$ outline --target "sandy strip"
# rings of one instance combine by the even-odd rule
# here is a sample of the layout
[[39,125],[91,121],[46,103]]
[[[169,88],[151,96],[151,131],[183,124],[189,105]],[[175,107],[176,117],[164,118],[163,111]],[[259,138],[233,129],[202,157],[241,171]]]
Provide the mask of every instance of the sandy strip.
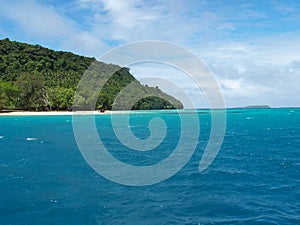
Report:
[[[41,112],[23,111],[20,111],[16,112],[8,112],[0,113],[0,116],[54,116],[71,115],[94,115],[99,114],[99,115],[103,114],[103,113],[96,111],[89,111],[79,112],[61,111],[54,111],[46,112],[48,111],[42,112]],[[109,113],[108,111],[107,113]]]
[[[71,115],[69,116],[78,115],[96,115],[115,114],[122,114],[137,113],[141,113],[145,114],[149,113],[158,112],[154,110],[155,111],[149,110],[151,111],[141,111],[137,110],[129,111],[131,110],[119,111],[114,111],[106,110],[105,112],[95,111],[73,111],[75,112],[69,111],[44,111],[40,112],[30,111],[25,111],[5,112],[0,112],[0,116],[56,116]],[[164,112],[164,110],[163,110],[159,112],[161,113]],[[165,111],[169,113],[171,111]]]

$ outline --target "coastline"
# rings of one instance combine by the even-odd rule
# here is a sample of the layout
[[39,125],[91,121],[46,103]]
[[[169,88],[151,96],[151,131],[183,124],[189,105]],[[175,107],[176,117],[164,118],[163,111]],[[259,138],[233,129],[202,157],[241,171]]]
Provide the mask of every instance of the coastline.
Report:
[[109,114],[112,112],[110,111],[101,112],[97,111],[75,111],[42,111],[38,112],[32,111],[14,111],[12,112],[0,112],[0,116],[56,116],[75,115],[98,115]]
[[115,111],[107,110],[103,112],[97,111],[13,111],[9,112],[5,111],[4,112],[0,112],[0,117],[3,116],[62,116],[85,115],[98,115],[117,114],[126,114],[129,112],[133,112],[131,111]]
[[81,116],[88,115],[99,115],[118,114],[139,113],[141,113],[146,114],[156,112],[158,111],[162,113],[169,113],[172,111],[170,110],[122,110],[117,110],[113,111],[111,110],[107,110],[103,112],[97,111],[22,111],[0,112],[0,117],[3,116],[70,116],[83,115]]
[[[0,112],[0,117],[3,116],[60,116],[87,115],[98,115],[117,114],[140,113],[151,113],[159,111],[161,113],[172,113],[172,110],[128,110],[120,111],[122,110],[116,111],[106,110],[105,112],[95,111],[6,111]],[[300,109],[300,107],[279,107],[277,108],[226,108],[225,110],[229,111],[232,110],[250,110],[259,109],[263,110],[268,109]],[[209,111],[213,109],[181,109],[183,110],[178,110],[182,113],[188,113],[191,111]],[[219,109],[214,109],[217,110]],[[223,110],[225,109],[220,109]]]
[[140,112],[147,113],[152,112],[156,110],[146,111],[140,110],[142,111],[136,110],[133,111],[129,110],[123,110],[125,111],[117,110],[115,111],[107,110],[103,112],[97,111],[37,111],[39,112],[33,111],[20,111],[4,112],[0,112],[0,117],[3,116],[66,116],[70,115],[71,116],[76,115],[98,115],[117,114],[127,114],[131,112],[138,113],[142,113]]

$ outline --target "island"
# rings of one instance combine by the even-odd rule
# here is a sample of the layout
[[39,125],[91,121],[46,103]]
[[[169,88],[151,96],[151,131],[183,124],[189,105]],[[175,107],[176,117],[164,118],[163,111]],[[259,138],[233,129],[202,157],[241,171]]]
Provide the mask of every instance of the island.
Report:
[[[13,41],[7,38],[0,41],[0,112],[15,111],[71,111],[74,106],[74,93],[76,92],[77,86],[84,73],[92,66],[98,70],[92,72],[97,74],[97,80],[100,82],[105,81],[101,90],[96,97],[96,104],[94,109],[87,110],[97,110],[103,112],[107,110],[144,110],[165,109],[179,109],[183,108],[182,103],[178,100],[160,90],[159,87],[152,87],[142,84],[130,73],[130,69],[116,65],[99,62],[94,58],[82,56],[69,52],[52,50],[39,45],[35,45]],[[89,105],[91,95],[88,90],[77,93],[78,97],[77,101],[82,105]],[[121,90],[130,84],[133,84],[131,89],[126,90],[127,98],[123,98],[121,103],[115,104],[115,100]],[[128,109],[128,101],[130,101],[130,96],[144,96],[148,96],[138,100],[138,101]]]
[[246,106],[243,108],[250,109],[268,109],[272,108],[268,105],[249,105],[251,106]]

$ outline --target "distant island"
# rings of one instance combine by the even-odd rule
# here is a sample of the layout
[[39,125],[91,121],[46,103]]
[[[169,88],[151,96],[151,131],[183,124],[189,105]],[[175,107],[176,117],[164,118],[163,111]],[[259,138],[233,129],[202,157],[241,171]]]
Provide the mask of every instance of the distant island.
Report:
[[249,106],[242,107],[240,108],[252,109],[250,108],[257,109],[258,108],[263,109],[272,108],[268,105],[251,105]]
[[[96,61],[96,59],[77,55],[70,52],[56,51],[37,45],[33,45],[10,40],[7,38],[0,41],[0,111],[18,110],[35,111],[71,111],[74,103],[74,96],[78,83],[83,75],[90,67],[92,63],[97,67],[97,78],[105,80],[114,70],[113,74],[104,85],[98,96],[95,110],[103,111],[108,110],[128,110],[128,105],[124,97],[122,104],[113,105],[115,99],[120,91],[129,84],[134,83],[133,88],[127,91],[126,96],[143,96],[147,93],[147,97],[141,99],[129,109],[138,110],[167,109],[183,109],[182,103],[173,97],[163,92],[157,87],[151,87],[143,85],[130,74],[129,68],[123,68],[119,66]],[[89,93],[83,91],[79,96],[80,104],[84,104],[88,105],[90,98]]]
[[272,108],[271,106],[267,105],[251,105],[247,106],[240,106],[232,107],[229,109],[268,109]]

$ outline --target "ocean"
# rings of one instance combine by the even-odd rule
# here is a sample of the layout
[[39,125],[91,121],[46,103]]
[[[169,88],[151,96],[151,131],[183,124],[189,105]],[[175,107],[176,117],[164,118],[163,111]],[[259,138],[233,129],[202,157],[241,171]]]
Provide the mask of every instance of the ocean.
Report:
[[[194,153],[181,170],[169,178],[151,185],[141,186],[130,186],[113,182],[92,169],[85,160],[78,147],[73,133],[72,116],[0,116],[0,224],[6,225],[29,224],[178,224],[300,224],[300,108],[284,108],[280,109],[227,109],[227,121],[225,137],[220,150],[212,164],[204,171],[199,172],[199,163],[209,140],[211,125],[211,115],[209,110],[190,111],[184,115],[187,119],[198,116],[200,124],[200,134]],[[127,148],[117,139],[111,124],[111,115],[95,115],[95,123],[103,144],[112,156],[125,163],[139,167],[145,165],[151,166],[168,158],[176,146],[181,134],[180,123],[180,114],[155,111],[144,113],[136,112],[130,116],[130,129],[135,136],[143,140],[147,139],[151,134],[148,128],[149,120],[158,116],[164,120],[167,128],[165,137],[158,147],[150,151],[138,151]]]

